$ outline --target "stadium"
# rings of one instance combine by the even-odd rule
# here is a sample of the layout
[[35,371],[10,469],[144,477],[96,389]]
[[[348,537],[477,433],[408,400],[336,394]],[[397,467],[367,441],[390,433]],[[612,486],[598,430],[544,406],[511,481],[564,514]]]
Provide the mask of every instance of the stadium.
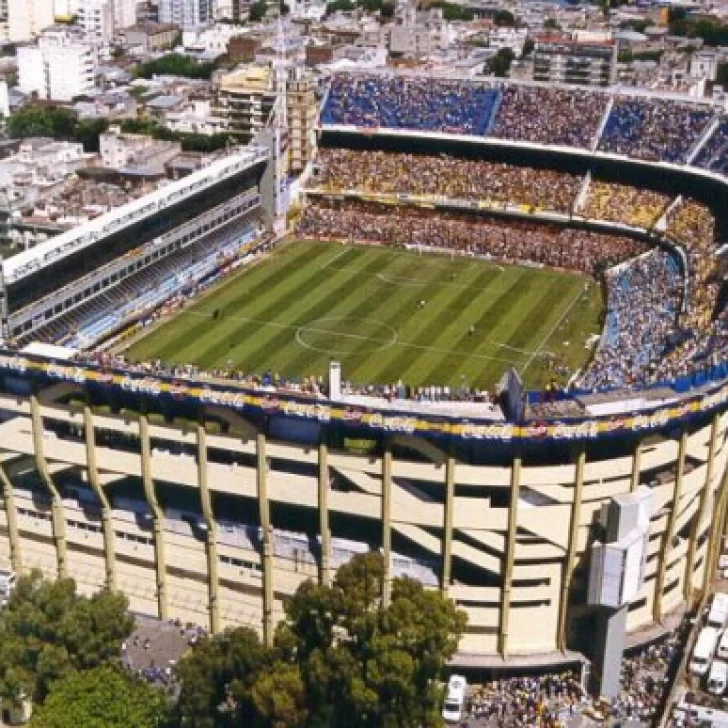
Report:
[[[285,236],[275,233],[277,181],[273,144],[236,149],[210,166],[2,263],[0,562],[16,570],[71,576],[89,593],[105,586],[125,591],[134,611],[221,629],[233,625],[253,625],[270,642],[287,596],[309,577],[325,583],[355,553],[380,550],[386,563],[385,599],[391,578],[406,574],[448,594],[469,616],[455,664],[463,668],[546,667],[587,659],[603,608],[621,611],[629,643],[651,638],[674,613],[700,599],[715,569],[726,518],[728,330],[722,244],[728,184],[728,118],[717,105],[649,96],[624,97],[597,91],[368,73],[334,76],[322,102],[318,156]],[[618,538],[614,553],[624,562],[616,597],[594,583],[611,532],[607,512],[614,505],[639,509],[627,546]]]

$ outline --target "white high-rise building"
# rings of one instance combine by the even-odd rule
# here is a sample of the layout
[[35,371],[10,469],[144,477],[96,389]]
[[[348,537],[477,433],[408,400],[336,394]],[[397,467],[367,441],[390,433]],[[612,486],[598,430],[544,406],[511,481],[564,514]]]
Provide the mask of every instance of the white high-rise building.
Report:
[[47,32],[39,38],[38,45],[20,47],[17,52],[18,74],[18,87],[21,92],[28,94],[36,94],[41,99],[63,101],[69,101],[76,97],[88,94],[94,87],[94,55],[91,47],[64,30],[54,30]]
[[76,13],[78,18],[78,25],[88,34],[102,41],[110,41],[113,37],[115,29],[115,9],[114,4],[115,0],[78,0],[78,8]]
[[[136,24],[138,0],[108,0],[112,10],[114,33]],[[55,18],[67,18],[78,15],[80,23],[84,16],[94,9],[95,2],[87,0],[55,0]],[[6,0],[0,0],[0,5]]]
[[160,23],[176,24],[184,31],[190,31],[209,26],[214,20],[214,0],[159,0],[158,10]]
[[54,24],[54,4],[52,0],[0,0],[0,41],[9,42],[18,42],[32,39],[37,36],[46,28]]
[[113,0],[114,12],[115,28],[117,32],[126,28],[134,26],[137,21],[137,0]]

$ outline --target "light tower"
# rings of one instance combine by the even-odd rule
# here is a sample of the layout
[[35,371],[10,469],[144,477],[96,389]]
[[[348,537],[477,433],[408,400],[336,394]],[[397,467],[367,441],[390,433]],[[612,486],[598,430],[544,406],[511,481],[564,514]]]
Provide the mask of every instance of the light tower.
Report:
[[277,0],[277,12],[274,68],[275,80],[274,129],[275,173],[275,229],[278,234],[283,234],[285,230],[289,199],[287,182],[288,174],[288,129],[287,70],[285,21],[283,13],[282,0]]

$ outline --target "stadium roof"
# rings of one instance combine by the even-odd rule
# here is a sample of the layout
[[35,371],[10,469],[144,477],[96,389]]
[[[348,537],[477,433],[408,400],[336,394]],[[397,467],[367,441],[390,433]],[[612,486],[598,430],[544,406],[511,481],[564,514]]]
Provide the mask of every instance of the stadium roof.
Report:
[[3,261],[2,267],[5,283],[11,283],[29,275],[47,265],[105,238],[130,224],[155,214],[160,207],[195,193],[199,189],[221,178],[229,176],[245,166],[251,166],[267,157],[267,151],[260,147],[248,147],[233,154],[216,160],[206,167],[133,201],[129,202],[77,227]]

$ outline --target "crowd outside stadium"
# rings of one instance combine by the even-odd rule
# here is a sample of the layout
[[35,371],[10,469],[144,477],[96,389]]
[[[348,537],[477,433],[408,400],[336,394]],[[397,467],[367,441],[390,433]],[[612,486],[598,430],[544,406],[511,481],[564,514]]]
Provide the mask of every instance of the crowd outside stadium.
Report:
[[677,627],[658,640],[635,650],[623,657],[621,668],[621,692],[609,705],[591,697],[581,684],[576,674],[570,670],[519,677],[508,677],[473,685],[469,702],[470,726],[514,726],[536,726],[553,727],[571,725],[598,725],[608,721],[610,725],[638,720],[645,725],[652,724],[665,702],[673,676],[682,656],[691,625],[690,619],[684,618]]
[[309,188],[333,192],[347,190],[384,195],[391,194],[421,195],[473,201],[520,205],[569,213],[582,180],[581,176],[560,172],[444,155],[393,153],[384,151],[358,151],[340,148],[322,148],[319,152],[317,164],[318,171]]

